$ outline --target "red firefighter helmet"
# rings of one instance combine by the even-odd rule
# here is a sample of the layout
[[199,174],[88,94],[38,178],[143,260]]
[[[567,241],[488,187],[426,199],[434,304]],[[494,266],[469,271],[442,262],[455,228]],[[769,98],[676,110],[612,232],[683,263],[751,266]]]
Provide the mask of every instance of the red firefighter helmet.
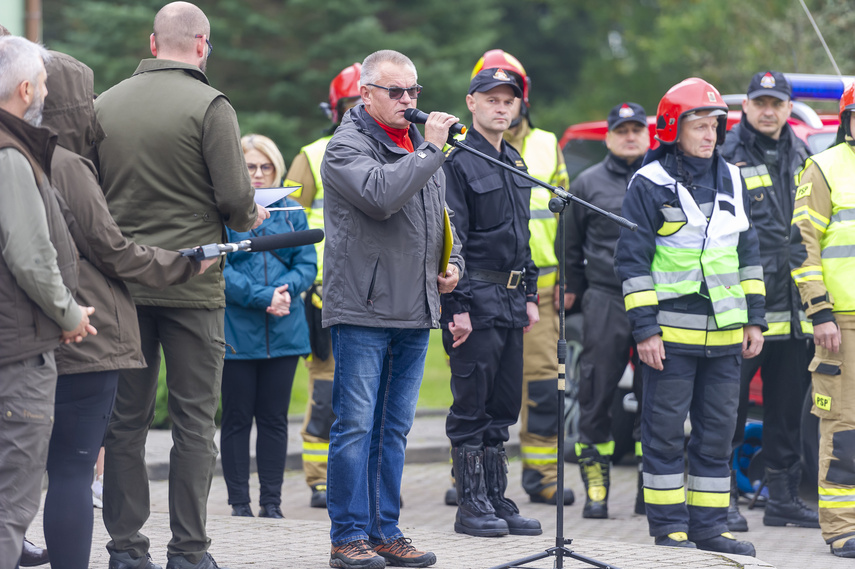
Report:
[[840,101],[840,115],[841,123],[843,120],[843,112],[855,110],[855,81],[847,86],[842,95]]
[[474,78],[476,74],[485,69],[501,68],[507,72],[515,74],[519,79],[520,86],[523,92],[523,102],[529,107],[529,97],[530,79],[527,75],[525,69],[517,58],[500,49],[486,51],[474,66],[470,79]]
[[359,84],[361,69],[361,63],[355,63],[340,72],[333,80],[330,84],[329,95],[329,100],[332,122],[337,124],[341,118],[340,116],[338,104],[341,99],[356,97],[360,96]]
[[717,144],[723,143],[726,131],[727,115],[728,108],[717,89],[709,83],[699,78],[688,78],[669,89],[660,101],[657,112],[656,137],[661,143],[672,144],[676,142],[683,117],[692,112],[708,110],[716,110],[723,111],[718,117],[718,129]]

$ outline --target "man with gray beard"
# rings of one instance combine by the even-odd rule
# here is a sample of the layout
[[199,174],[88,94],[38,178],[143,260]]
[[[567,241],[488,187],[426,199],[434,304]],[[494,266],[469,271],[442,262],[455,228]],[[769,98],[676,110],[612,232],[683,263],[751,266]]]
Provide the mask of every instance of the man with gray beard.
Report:
[[46,91],[45,49],[19,36],[0,37],[0,175],[3,206],[0,210],[0,405],[2,420],[0,428],[0,567],[15,567],[19,561],[24,533],[39,508],[42,476],[44,472],[52,426],[54,397],[57,375],[53,351],[62,342],[78,342],[96,330],[88,323],[92,308],[79,306],[72,297],[77,272],[75,251],[48,179],[51,157],[57,137],[40,126]]

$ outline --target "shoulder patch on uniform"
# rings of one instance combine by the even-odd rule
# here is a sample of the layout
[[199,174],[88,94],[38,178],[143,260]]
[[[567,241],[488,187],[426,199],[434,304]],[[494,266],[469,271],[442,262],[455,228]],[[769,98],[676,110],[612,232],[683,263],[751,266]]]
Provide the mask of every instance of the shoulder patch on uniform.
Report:
[[452,146],[445,152],[445,156],[448,157],[450,157],[451,153],[457,148],[453,146]]
[[808,183],[801,185],[797,188],[795,200],[797,200],[808,197],[811,193],[812,186],[812,182],[808,182]]
[[525,163],[520,159],[516,159],[518,160],[515,160],[515,166],[518,168],[523,168],[525,167]]

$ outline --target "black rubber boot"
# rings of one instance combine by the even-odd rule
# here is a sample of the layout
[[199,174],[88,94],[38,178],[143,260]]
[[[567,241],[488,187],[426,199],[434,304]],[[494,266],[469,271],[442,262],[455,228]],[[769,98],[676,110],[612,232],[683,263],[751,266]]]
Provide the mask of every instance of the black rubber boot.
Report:
[[507,523],[509,533],[513,535],[542,535],[542,528],[538,520],[521,516],[518,508],[514,502],[504,496],[508,485],[507,468],[507,456],[504,448],[501,444],[497,446],[485,446],[485,467],[487,490],[487,496],[495,511],[496,515]]
[[752,543],[747,541],[737,541],[728,531],[722,534],[705,540],[695,540],[696,548],[703,550],[731,554],[751,556],[755,556],[755,549]]
[[582,514],[582,518],[601,519],[608,519],[608,508],[607,503],[610,481],[610,467],[609,456],[600,455],[594,447],[582,448],[578,461],[586,494],[586,500]]
[[457,495],[457,491],[456,486],[452,486],[446,490],[444,498],[444,504],[451,506],[457,506],[458,504]]
[[640,515],[646,515],[646,505],[644,500],[643,471],[642,459],[640,456],[636,458],[637,462],[638,475],[637,476],[637,491],[634,509],[635,514]]
[[726,521],[729,531],[734,532],[746,532],[749,530],[747,521],[740,511],[738,505],[739,493],[737,484],[735,471],[731,469],[731,483],[730,498],[727,513],[727,517]]
[[763,523],[767,526],[790,526],[810,528],[819,528],[818,513],[809,508],[799,497],[798,490],[801,477],[801,464],[797,463],[787,469],[781,470],[766,468],[766,479],[769,492],[769,498],[764,512]]
[[458,500],[458,507],[455,520],[454,528],[456,532],[479,537],[490,537],[503,536],[509,534],[509,528],[506,521],[498,517],[487,495],[484,466],[484,446],[463,445],[452,449],[452,456]]

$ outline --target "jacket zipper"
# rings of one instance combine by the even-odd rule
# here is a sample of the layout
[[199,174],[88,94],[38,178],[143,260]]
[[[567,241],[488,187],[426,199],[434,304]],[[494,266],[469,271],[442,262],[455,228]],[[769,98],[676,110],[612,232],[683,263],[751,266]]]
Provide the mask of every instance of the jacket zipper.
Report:
[[375,263],[373,271],[372,277],[369,288],[367,298],[367,303],[369,306],[373,306],[373,300],[371,299],[375,285],[378,267],[379,265],[379,256]]

